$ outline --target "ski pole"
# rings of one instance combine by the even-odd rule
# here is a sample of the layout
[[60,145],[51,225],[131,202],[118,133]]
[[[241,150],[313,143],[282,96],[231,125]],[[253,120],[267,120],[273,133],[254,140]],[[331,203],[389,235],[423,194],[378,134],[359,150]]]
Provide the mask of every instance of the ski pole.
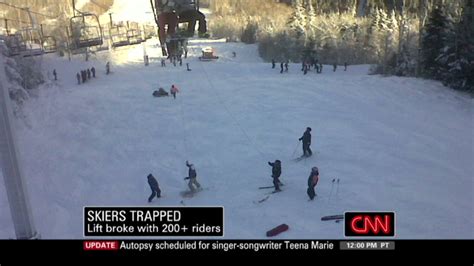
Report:
[[293,153],[292,152],[291,158],[293,158],[295,153],[296,153],[297,150],[299,146],[299,141],[298,141]]
[[336,190],[336,197],[338,197],[339,186],[339,182],[340,180],[338,177],[337,181]]
[[334,179],[333,178],[332,183],[330,194],[328,199],[328,203],[329,203],[332,195],[334,184],[336,179]]

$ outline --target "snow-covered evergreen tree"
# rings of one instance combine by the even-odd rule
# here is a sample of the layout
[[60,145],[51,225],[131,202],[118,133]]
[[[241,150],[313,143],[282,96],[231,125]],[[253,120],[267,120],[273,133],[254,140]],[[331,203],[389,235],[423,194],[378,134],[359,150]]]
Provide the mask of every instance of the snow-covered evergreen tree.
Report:
[[448,40],[453,37],[452,33],[452,25],[443,10],[439,8],[435,8],[431,13],[426,24],[422,38],[421,57],[422,73],[429,78],[434,78],[439,77],[440,71],[446,63],[446,60],[442,58],[448,53],[450,53],[449,48]]
[[296,35],[297,38],[301,38],[305,39],[306,37],[306,32],[307,18],[305,14],[305,9],[303,5],[302,0],[295,0],[293,3],[293,12],[289,20],[288,25],[291,30],[293,30]]

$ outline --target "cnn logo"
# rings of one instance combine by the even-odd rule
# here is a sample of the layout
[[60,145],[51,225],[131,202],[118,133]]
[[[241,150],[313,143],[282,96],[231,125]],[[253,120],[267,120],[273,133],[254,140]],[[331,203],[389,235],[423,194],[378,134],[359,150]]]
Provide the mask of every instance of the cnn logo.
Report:
[[346,212],[344,217],[345,223],[345,236],[357,236],[361,237],[366,236],[371,237],[378,236],[393,237],[395,234],[395,216],[394,212]]

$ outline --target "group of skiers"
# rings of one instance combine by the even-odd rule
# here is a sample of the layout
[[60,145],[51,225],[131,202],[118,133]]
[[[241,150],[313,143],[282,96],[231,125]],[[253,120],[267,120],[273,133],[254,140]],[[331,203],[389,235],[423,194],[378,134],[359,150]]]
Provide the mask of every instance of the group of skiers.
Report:
[[[189,188],[192,194],[202,189],[201,185],[200,184],[197,180],[197,173],[196,169],[194,165],[188,161],[186,161],[186,165],[188,168],[188,176],[183,179],[185,180],[189,180],[188,185]],[[148,202],[152,202],[153,198],[155,197],[160,198],[161,196],[161,190],[159,186],[158,182],[155,177],[151,174],[147,175],[148,183],[152,192],[148,199]]]
[[92,78],[96,78],[96,72],[95,67],[94,67],[83,70],[82,70],[76,74],[76,76],[78,84],[85,83]]
[[[272,167],[272,171],[273,185],[275,189],[274,192],[280,192],[283,185],[279,179],[282,173],[282,164],[280,160],[276,160],[273,162],[267,162]],[[193,193],[201,189],[201,185],[197,181],[197,173],[194,165],[186,160],[186,165],[188,168],[188,177],[183,178],[186,180],[189,180],[188,184],[189,190]],[[307,190],[307,194],[312,201],[316,195],[315,188],[319,180],[319,170],[316,166],[311,168],[311,172],[308,178],[307,184],[308,186]],[[311,142],[311,128],[308,126],[302,137],[298,140],[303,142],[303,154],[301,158],[309,157],[313,154],[310,148]],[[150,173],[147,178],[148,178],[148,182],[152,191],[152,193],[147,201],[151,202],[154,197],[160,198],[161,192],[157,180]]]
[[[177,64],[179,64],[179,66],[182,66],[183,62],[182,57],[180,56],[173,56],[169,58],[171,64],[172,63],[176,68]],[[161,61],[161,67],[166,67],[166,61],[167,60],[163,59]],[[187,71],[191,71],[189,63],[186,63]]]
[[[301,71],[303,71],[304,75],[313,68],[314,68],[317,74],[321,74],[323,70],[323,64],[321,63],[316,59],[307,60],[303,59],[302,62],[302,66]],[[283,60],[280,64],[280,73],[288,72],[289,59],[288,61],[283,62]],[[276,62],[273,58],[271,62],[272,66],[272,70],[276,68]],[[337,68],[337,63],[333,63],[333,71],[336,72]],[[348,65],[346,61],[344,64],[344,71],[348,71],[347,70]]]
[[[275,160],[275,162],[268,162],[269,165],[272,166],[272,172],[273,184],[275,189],[274,192],[281,192],[280,186],[283,185],[279,179],[281,175],[282,171],[282,166],[280,160]],[[315,186],[317,185],[319,178],[319,169],[316,167],[312,167],[310,175],[308,179],[308,186],[307,193],[311,201],[316,195],[315,190]],[[301,158],[309,157],[312,156],[312,152],[310,148],[311,142],[311,128],[307,126],[307,128],[303,135],[298,141],[302,141],[303,150],[303,154]]]

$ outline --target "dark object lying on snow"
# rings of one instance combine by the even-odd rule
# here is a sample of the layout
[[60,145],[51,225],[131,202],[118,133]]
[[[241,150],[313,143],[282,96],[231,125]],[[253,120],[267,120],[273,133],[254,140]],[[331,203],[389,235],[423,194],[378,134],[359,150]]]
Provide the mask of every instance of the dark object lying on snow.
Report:
[[282,224],[278,226],[268,231],[267,230],[266,236],[268,237],[272,237],[277,235],[288,230],[289,228],[290,227],[286,224]]
[[169,96],[169,93],[162,88],[159,88],[159,90],[153,92],[153,96],[156,97],[160,97]]

